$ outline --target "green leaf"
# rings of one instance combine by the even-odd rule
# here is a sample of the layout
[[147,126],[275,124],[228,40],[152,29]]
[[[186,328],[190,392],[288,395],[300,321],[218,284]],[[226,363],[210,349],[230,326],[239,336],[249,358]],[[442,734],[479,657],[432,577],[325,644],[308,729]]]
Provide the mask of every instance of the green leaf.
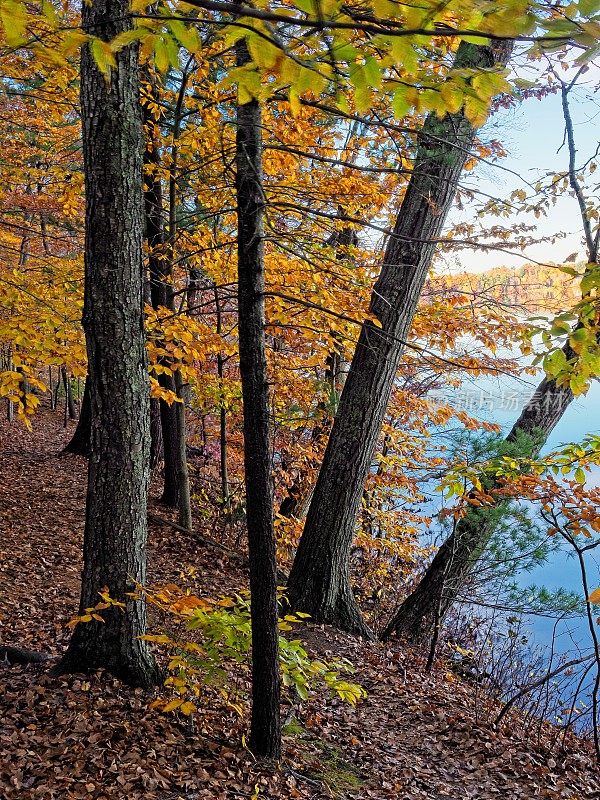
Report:
[[581,291],[584,296],[590,293],[593,288],[600,288],[600,269],[594,265],[586,271],[581,281]]
[[154,44],[154,55],[155,65],[158,71],[163,74],[167,72],[170,63],[169,54],[165,41],[158,36]]
[[141,27],[137,27],[132,29],[122,32],[115,37],[110,43],[111,50],[116,53],[133,42],[140,41],[153,33],[149,29]]
[[24,4],[12,0],[3,0],[0,6],[0,17],[4,30],[5,38],[10,47],[17,47],[23,44],[26,40],[27,26],[27,14]]
[[223,41],[225,48],[230,48],[238,41],[246,37],[248,32],[246,29],[238,26],[228,26],[224,31]]
[[299,9],[307,14],[312,15],[314,12],[314,7],[313,0],[295,0],[294,5]]
[[354,99],[356,108],[359,113],[366,113],[372,106],[372,96],[371,89],[367,86],[360,86],[355,89]]
[[590,16],[594,14],[600,10],[600,0],[579,0],[578,6],[580,13],[584,16]]
[[97,38],[90,39],[90,50],[94,61],[105,78],[110,78],[111,69],[116,66],[116,60],[110,44]]
[[179,46],[177,42],[173,37],[163,33],[163,38],[168,56],[169,64],[175,69],[179,69]]
[[402,119],[410,112],[412,105],[407,98],[406,87],[401,86],[396,89],[391,104],[394,115],[397,119]]
[[556,349],[544,357],[543,367],[546,373],[549,377],[555,377],[565,369],[567,365],[567,360],[564,352],[560,349]]
[[391,54],[393,61],[397,66],[402,68],[407,74],[412,75],[416,74],[419,69],[419,52],[411,41],[406,37],[393,37],[389,45]]
[[246,43],[253,62],[259,67],[269,69],[275,65],[281,54],[281,50],[276,46],[262,36],[252,33],[248,33],[246,37]]
[[371,87],[375,87],[377,88],[381,86],[382,78],[380,65],[376,59],[371,56],[367,56],[364,66],[364,71],[367,84]]
[[172,20],[168,22],[168,26],[174,36],[180,44],[183,47],[191,53],[195,53],[199,51],[201,47],[200,39],[196,28],[191,25],[189,26],[185,24],[180,20]]

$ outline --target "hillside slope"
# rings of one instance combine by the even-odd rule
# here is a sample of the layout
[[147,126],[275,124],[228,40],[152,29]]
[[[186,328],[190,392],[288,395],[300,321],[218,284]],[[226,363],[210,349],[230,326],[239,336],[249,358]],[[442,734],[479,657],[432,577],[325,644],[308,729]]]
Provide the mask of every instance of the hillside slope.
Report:
[[[547,751],[548,728],[534,738],[519,729],[519,720],[513,716],[501,731],[491,725],[480,694],[471,685],[448,675],[443,665],[426,676],[421,656],[396,645],[365,643],[312,625],[300,632],[311,652],[321,656],[345,654],[357,667],[356,679],[368,689],[368,698],[354,710],[336,700],[316,698],[298,707],[286,706],[285,761],[276,770],[256,764],[241,743],[246,723],[213,694],[202,708],[193,736],[177,718],[148,709],[148,697],[102,675],[51,678],[47,672],[53,661],[23,666],[0,665],[0,799],[7,800],[93,798],[100,800],[191,800],[229,798],[394,798],[444,800],[471,798],[538,798],[568,800],[600,797],[600,780],[588,743],[570,738],[567,756]],[[69,637],[64,625],[77,607],[86,466],[78,457],[59,455],[68,435],[57,416],[44,411],[35,421],[33,434],[16,424],[0,423],[0,645],[13,645],[58,655]],[[150,582],[179,581],[181,570],[195,566],[194,590],[210,598],[243,587],[245,578],[240,563],[165,526],[151,526]]]

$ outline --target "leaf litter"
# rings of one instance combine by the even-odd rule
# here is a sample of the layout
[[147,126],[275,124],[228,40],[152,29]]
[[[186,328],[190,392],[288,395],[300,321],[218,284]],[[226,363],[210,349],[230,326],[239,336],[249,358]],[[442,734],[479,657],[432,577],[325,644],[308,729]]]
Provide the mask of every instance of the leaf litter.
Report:
[[[299,634],[314,657],[346,656],[357,666],[354,678],[366,688],[369,696],[354,709],[336,699],[315,697],[299,705],[283,704],[284,756],[281,766],[259,765],[244,746],[247,725],[216,692],[208,694],[192,733],[183,718],[148,709],[155,695],[127,687],[103,673],[52,678],[48,670],[65,647],[70,633],[65,625],[77,609],[85,496],[86,461],[61,452],[73,429],[63,429],[57,415],[41,411],[31,433],[15,423],[0,422],[0,643],[50,654],[50,661],[23,665],[0,664],[0,800],[203,800],[311,798],[438,800],[505,799],[581,800],[600,797],[600,780],[589,742],[569,736],[565,753],[549,747],[554,739],[549,724],[533,739],[515,715],[499,730],[475,708],[470,683],[449,675],[443,662],[427,675],[422,654],[398,644],[364,642],[320,626],[304,625]],[[179,582],[181,571],[194,566],[195,589],[207,596],[225,595],[245,587],[245,573],[240,562],[166,526],[150,524],[149,582]],[[166,513],[152,502],[151,507],[164,517]]]

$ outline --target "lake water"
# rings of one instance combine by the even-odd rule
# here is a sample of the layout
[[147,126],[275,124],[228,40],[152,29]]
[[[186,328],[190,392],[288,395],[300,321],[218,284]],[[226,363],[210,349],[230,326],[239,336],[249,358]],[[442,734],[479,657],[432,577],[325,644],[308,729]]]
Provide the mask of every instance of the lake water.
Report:
[[[474,379],[450,399],[473,415],[501,425],[503,433],[507,433],[537,386],[539,378],[529,377],[525,381],[503,375],[499,378],[489,377]],[[527,614],[526,621],[530,642],[534,648],[553,648],[555,657],[577,658],[580,652],[591,652],[592,644],[587,619],[577,617],[559,621],[548,617]],[[587,394],[574,400],[552,433],[543,451],[547,452],[568,443],[581,441],[587,433],[600,434],[600,382],[594,382]],[[578,561],[569,553],[566,547],[553,553],[548,562],[530,572],[525,572],[518,577],[518,583],[525,588],[533,584],[551,589],[560,588],[578,593],[583,598],[581,576]],[[586,554],[586,559],[589,585],[591,589],[600,588],[600,547],[597,551]],[[586,485],[600,486],[600,466],[586,474]]]
[[[564,444],[581,441],[587,433],[600,434],[600,383],[594,382],[585,396],[575,398],[550,436],[543,452],[548,452]],[[532,584],[543,585],[550,589],[561,588],[583,594],[579,564],[568,552],[558,550],[547,563],[521,577],[522,585],[527,586]],[[509,378],[503,378],[501,382],[491,380],[482,382],[486,389],[499,391],[501,397],[517,393],[522,399],[517,412],[510,412],[499,403],[489,418],[503,426],[503,431],[507,433],[525,402],[527,393]],[[590,638],[586,620],[571,620],[560,623],[556,631],[559,652],[569,652],[573,647],[575,642],[583,646]],[[542,644],[550,644],[554,629],[554,620],[542,617],[533,617],[532,624],[534,635]],[[589,584],[592,589],[600,586],[600,553],[588,553],[586,560]],[[592,486],[600,486],[600,466],[587,473],[586,484]],[[531,389],[536,387],[532,382]]]

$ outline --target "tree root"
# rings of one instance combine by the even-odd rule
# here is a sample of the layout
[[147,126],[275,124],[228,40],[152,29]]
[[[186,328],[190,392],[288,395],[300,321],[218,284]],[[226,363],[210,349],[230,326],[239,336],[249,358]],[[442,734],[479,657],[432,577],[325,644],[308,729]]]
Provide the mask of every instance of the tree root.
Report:
[[19,664],[38,663],[44,662],[49,660],[53,657],[49,654],[8,646],[4,646],[0,645],[0,664],[11,666]]

